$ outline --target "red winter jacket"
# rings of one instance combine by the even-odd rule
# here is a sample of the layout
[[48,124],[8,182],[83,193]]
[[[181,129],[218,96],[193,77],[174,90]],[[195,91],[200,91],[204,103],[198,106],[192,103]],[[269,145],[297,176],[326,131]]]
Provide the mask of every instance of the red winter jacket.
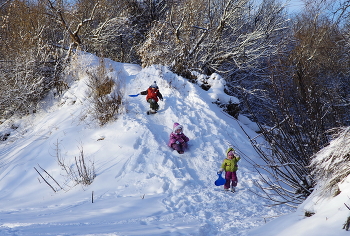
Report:
[[147,95],[146,98],[147,102],[149,99],[153,99],[157,102],[158,102],[158,98],[161,99],[163,99],[162,95],[159,91],[158,89],[153,90],[150,86],[146,91],[143,91],[139,93],[142,95]]

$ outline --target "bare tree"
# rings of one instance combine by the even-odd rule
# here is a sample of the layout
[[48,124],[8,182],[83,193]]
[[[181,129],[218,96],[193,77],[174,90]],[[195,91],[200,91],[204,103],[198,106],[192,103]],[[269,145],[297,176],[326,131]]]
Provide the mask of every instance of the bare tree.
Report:
[[143,34],[137,28],[133,27],[133,23],[131,19],[124,17],[116,17],[112,19],[109,19],[102,23],[95,29],[92,32],[93,37],[89,39],[90,43],[89,46],[89,50],[100,56],[107,57],[119,62],[135,63],[139,63],[139,58],[136,52],[136,48],[144,38]]
[[[254,182],[260,188],[261,192],[256,194],[269,200],[275,204],[284,204],[295,207],[304,201],[312,192],[315,185],[315,182],[311,174],[312,168],[309,167],[310,161],[308,150],[306,147],[303,133],[294,128],[299,128],[293,122],[292,118],[287,117],[272,127],[267,127],[258,122],[261,133],[256,137],[249,137],[253,146],[259,155],[264,164],[252,161],[252,163],[261,176],[260,182]],[[266,141],[263,143],[258,139],[261,135]]]
[[[278,204],[285,203],[295,206],[300,203],[312,192],[316,182],[315,173],[315,165],[311,165],[312,156],[323,148],[331,140],[327,132],[331,128],[345,126],[348,121],[346,109],[348,104],[343,91],[347,91],[348,71],[346,58],[343,53],[347,48],[341,28],[336,22],[332,22],[329,16],[322,15],[319,11],[313,11],[309,8],[307,14],[299,14],[296,18],[290,35],[289,46],[289,51],[276,57],[276,61],[269,64],[270,80],[267,85],[269,89],[265,96],[265,106],[260,107],[260,111],[255,110],[252,115],[259,125],[261,132],[267,143],[263,146],[252,139],[253,144],[265,164],[256,165],[257,169],[261,172],[263,185],[259,185],[263,191],[262,195]],[[260,114],[268,115],[267,122],[261,123]],[[251,100],[246,99],[246,107],[252,108]],[[264,173],[268,173],[270,177],[266,177]]]
[[95,13],[95,11],[98,6],[98,0],[90,10],[90,15],[86,17],[83,16],[83,17],[78,20],[74,20],[70,21],[68,20],[72,17],[66,16],[70,13],[66,13],[64,5],[62,2],[55,2],[50,0],[46,0],[48,6],[51,11],[49,13],[53,20],[54,20],[63,26],[64,32],[68,33],[69,37],[71,41],[70,48],[71,49],[82,46],[82,40],[80,36],[80,32],[83,26],[87,25],[88,23],[92,21]]
[[[96,24],[87,37],[89,41],[88,50],[98,55],[98,56],[107,57],[120,62],[136,63],[140,64],[140,59],[137,53],[137,49],[142,45],[146,38],[146,34],[154,23],[156,21],[162,18],[168,6],[168,0],[160,0],[128,1],[111,1],[100,3],[101,7],[94,23]],[[111,10],[114,14],[110,14]],[[101,13],[105,11],[105,15]]]
[[282,14],[283,6],[279,6],[272,1],[264,1],[264,5],[258,11],[254,12],[248,0],[203,1],[189,0],[184,0],[171,4],[172,8],[168,12],[165,20],[157,23],[149,33],[146,41],[139,51],[144,67],[153,64],[162,64],[171,65],[174,70],[181,74],[187,73],[191,70],[197,70],[209,74],[216,72],[226,73],[245,68],[253,68],[257,63],[265,58],[269,55],[274,53],[280,38],[276,38],[284,29],[286,20]]
[[0,55],[2,55],[2,60],[0,63],[0,72],[1,76],[0,81],[2,85],[0,91],[0,117],[7,118],[14,114],[24,115],[36,111],[41,100],[61,79],[61,69],[63,65],[59,59],[61,53],[56,48],[48,44],[49,38],[56,34],[51,34],[47,28],[50,22],[45,15],[45,5],[40,1],[36,2],[18,0],[9,2],[1,8],[2,14],[0,18],[0,31],[2,39],[0,46]]

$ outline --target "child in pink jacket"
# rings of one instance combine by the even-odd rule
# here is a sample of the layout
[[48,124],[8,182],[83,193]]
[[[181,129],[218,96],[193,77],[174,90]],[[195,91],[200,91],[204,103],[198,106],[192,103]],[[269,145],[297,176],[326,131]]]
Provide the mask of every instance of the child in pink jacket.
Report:
[[183,154],[185,149],[187,149],[187,143],[189,140],[189,139],[183,132],[183,126],[178,123],[174,123],[173,127],[173,131],[170,135],[170,140],[169,138],[168,146],[172,148],[178,152],[179,154]]

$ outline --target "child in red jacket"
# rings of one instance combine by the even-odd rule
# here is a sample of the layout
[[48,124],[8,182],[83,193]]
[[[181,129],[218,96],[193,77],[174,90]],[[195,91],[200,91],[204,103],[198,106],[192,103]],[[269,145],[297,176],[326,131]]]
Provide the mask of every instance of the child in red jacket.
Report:
[[160,94],[159,89],[156,83],[156,81],[154,81],[154,83],[146,90],[139,93],[142,95],[148,95],[146,96],[146,100],[149,104],[150,102],[150,111],[147,112],[147,114],[152,113],[152,114],[156,113],[159,108],[158,102],[158,98],[162,101],[163,101],[163,97],[161,93]]

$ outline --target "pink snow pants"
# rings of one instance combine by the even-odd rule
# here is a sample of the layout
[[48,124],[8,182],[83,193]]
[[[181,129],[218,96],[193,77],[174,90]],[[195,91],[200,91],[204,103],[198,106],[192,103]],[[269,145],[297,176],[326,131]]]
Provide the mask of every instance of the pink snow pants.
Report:
[[232,187],[236,187],[238,182],[238,181],[237,177],[236,172],[225,172],[225,176],[226,182],[224,186],[224,189],[229,189],[231,185],[231,180],[232,182]]

